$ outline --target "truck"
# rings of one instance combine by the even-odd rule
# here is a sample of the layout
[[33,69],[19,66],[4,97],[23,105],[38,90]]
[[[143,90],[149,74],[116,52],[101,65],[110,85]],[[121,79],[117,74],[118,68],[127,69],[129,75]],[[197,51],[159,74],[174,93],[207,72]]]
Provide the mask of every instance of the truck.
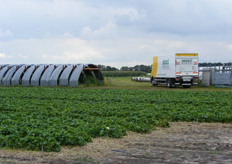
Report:
[[153,57],[153,61],[151,75],[151,83],[154,87],[160,84],[165,85],[170,88],[173,88],[179,85],[184,87],[185,88],[189,88],[193,85],[199,84],[198,83],[199,76],[198,59],[198,53],[176,53],[175,55],[159,56],[155,56]]

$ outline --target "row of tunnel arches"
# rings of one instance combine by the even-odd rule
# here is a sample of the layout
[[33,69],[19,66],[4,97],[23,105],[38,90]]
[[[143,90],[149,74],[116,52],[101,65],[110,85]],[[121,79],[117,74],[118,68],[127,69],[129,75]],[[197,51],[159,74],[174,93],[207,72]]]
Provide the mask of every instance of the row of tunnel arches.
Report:
[[104,79],[100,70],[96,65],[90,64],[57,64],[59,65],[53,64],[41,64],[37,65],[33,64],[29,65],[22,64],[20,65],[0,65],[0,86],[15,86],[19,85],[24,86],[68,86],[75,87],[88,81],[88,83],[96,83],[102,84],[104,83]]

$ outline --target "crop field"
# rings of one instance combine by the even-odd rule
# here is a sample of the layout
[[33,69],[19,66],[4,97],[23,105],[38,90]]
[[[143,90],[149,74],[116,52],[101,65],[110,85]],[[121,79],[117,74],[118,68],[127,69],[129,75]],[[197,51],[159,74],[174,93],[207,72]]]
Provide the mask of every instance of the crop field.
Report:
[[145,133],[149,132],[157,127],[168,127],[170,121],[186,121],[211,122],[232,123],[232,92],[212,91],[202,91],[164,90],[128,89],[118,88],[114,89],[105,87],[58,88],[16,87],[0,87],[0,148],[6,148],[21,149],[41,151],[60,151],[62,146],[70,146],[83,145],[91,141],[93,138],[101,136],[119,138],[125,135],[127,131],[132,131],[140,133]]

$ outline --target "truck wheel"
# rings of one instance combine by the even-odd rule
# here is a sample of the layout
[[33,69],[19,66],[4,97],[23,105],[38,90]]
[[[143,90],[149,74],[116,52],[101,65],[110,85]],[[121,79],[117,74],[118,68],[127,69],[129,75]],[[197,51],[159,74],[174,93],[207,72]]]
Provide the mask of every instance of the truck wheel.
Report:
[[153,86],[157,86],[158,85],[154,77],[152,80],[152,84]]
[[192,86],[188,85],[183,85],[183,88],[190,88]]
[[168,80],[167,84],[168,88],[175,88],[175,86],[176,88],[175,83],[173,79],[168,79]]

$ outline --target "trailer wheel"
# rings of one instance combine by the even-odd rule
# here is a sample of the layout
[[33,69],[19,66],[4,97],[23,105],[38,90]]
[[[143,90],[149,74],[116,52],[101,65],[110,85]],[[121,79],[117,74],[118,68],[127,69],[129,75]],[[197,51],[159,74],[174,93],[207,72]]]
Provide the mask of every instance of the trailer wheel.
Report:
[[175,87],[175,83],[174,79],[168,79],[168,80],[167,84],[168,88],[175,88],[176,86]]
[[157,86],[158,85],[155,79],[156,78],[152,78],[152,82],[151,82],[153,86]]

